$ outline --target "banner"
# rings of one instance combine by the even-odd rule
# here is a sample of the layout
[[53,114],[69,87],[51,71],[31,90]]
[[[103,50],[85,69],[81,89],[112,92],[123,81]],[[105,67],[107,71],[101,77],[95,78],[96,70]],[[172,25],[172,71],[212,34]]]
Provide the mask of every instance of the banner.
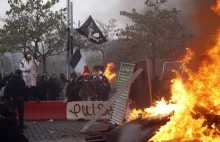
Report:
[[93,43],[97,44],[101,44],[107,41],[106,37],[103,34],[96,24],[92,17],[90,15],[89,17],[86,21],[80,28],[76,29],[74,29],[83,35],[88,38],[88,40],[92,42]]
[[[81,101],[77,102],[71,102],[67,103],[67,107],[66,111],[67,116],[67,120],[80,120],[78,119],[90,120],[94,114],[95,116],[96,114],[104,105],[107,101]],[[111,106],[109,109],[108,108],[104,114],[103,113],[99,120],[109,120],[111,118],[112,110],[113,110]]]

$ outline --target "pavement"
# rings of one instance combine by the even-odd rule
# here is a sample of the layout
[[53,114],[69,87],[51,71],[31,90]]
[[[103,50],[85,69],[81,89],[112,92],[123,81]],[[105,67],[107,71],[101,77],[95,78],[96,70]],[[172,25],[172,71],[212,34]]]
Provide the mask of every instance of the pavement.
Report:
[[[28,138],[30,142],[85,142],[84,140],[86,136],[86,135],[80,133],[80,130],[85,126],[88,121],[38,121],[34,122],[26,122],[27,129],[24,129],[24,133],[27,138]],[[96,123],[88,130],[95,132],[95,131],[99,131],[106,128],[107,126],[107,124],[101,121]]]

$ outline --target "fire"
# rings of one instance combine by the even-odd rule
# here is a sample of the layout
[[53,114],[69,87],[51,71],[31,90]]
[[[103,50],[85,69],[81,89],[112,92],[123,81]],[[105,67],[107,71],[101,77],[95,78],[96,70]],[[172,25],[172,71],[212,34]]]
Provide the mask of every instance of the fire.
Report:
[[[133,120],[137,118],[140,113],[142,116],[148,118],[153,116],[164,115],[173,111],[174,112],[169,121],[164,127],[163,125],[150,141],[159,142],[163,142],[167,141],[174,142],[186,141],[209,142],[220,142],[220,129],[219,123],[211,123],[210,126],[205,124],[210,121],[206,115],[211,116],[220,116],[220,30],[216,37],[216,43],[213,48],[212,48],[206,52],[207,60],[202,61],[201,65],[198,71],[193,72],[186,68],[185,73],[187,74],[187,78],[182,79],[181,77],[178,77],[172,81],[171,91],[172,97],[170,101],[173,104],[168,103],[163,100],[156,102],[156,105],[146,109],[144,111],[138,110],[133,110],[130,116],[129,120]],[[188,62],[192,59],[193,53],[192,51],[188,50],[188,56],[187,54],[183,63],[187,66],[187,62]],[[211,7],[216,13],[220,13],[220,1],[217,1],[217,6]],[[198,110],[200,110],[204,113],[198,115]],[[194,116],[197,115],[197,117]]]
[[157,101],[156,104],[156,106],[153,106],[149,108],[144,109],[144,111],[140,110],[133,110],[131,113],[128,121],[131,121],[137,119],[141,114],[141,117],[146,118],[153,117],[157,117],[161,115],[168,115],[174,111],[175,107],[175,105],[173,104],[168,104],[163,98],[161,101]]
[[106,70],[105,68],[104,74],[108,79],[110,81],[116,77],[117,77],[117,74],[114,72],[113,71],[115,68],[115,64],[112,62],[108,63],[106,66]]

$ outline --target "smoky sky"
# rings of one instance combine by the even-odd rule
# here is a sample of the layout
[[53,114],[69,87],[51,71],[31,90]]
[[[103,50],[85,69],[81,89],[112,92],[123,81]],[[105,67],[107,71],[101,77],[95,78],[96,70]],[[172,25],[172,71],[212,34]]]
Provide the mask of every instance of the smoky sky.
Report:
[[[76,26],[78,25],[78,21],[84,22],[91,14],[94,19],[100,20],[106,23],[107,23],[109,19],[114,18],[118,21],[118,25],[121,27],[132,21],[129,21],[126,17],[122,16],[120,16],[120,11],[131,11],[134,7],[138,12],[142,12],[146,10],[147,10],[147,8],[145,4],[145,0],[108,0],[110,1],[104,0],[69,0],[74,3],[73,4],[73,18]],[[191,0],[168,0],[168,1],[165,5],[165,7],[170,8],[175,7],[181,10],[182,10],[183,14],[187,13],[188,12],[190,7],[188,3],[187,2]],[[0,12],[0,17],[5,17],[5,11],[9,9],[9,5],[7,4],[7,0],[0,0],[1,9]],[[53,10],[57,10],[61,8],[65,8],[66,6],[67,0],[60,0],[60,2],[54,6]]]
[[191,7],[190,11],[187,14],[187,19],[189,19],[189,21],[188,21],[193,28],[192,30],[196,31],[195,34],[196,35],[194,40],[189,44],[189,48],[191,48],[195,53],[195,55],[190,65],[191,69],[197,70],[200,66],[201,62],[205,60],[209,60],[210,59],[206,56],[207,50],[208,50],[213,47],[213,46],[215,42],[215,37],[219,28],[220,24],[220,17],[215,13],[211,10],[211,6],[213,6],[216,4],[216,0],[191,0],[187,2],[189,3],[185,3],[185,7]]

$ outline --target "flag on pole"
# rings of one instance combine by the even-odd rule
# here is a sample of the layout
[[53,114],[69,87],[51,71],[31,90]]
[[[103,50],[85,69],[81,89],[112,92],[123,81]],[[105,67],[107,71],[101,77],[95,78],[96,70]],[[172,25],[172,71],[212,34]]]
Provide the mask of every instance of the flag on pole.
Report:
[[89,17],[86,21],[80,28],[76,29],[75,30],[77,31],[88,38],[88,40],[92,42],[93,43],[97,44],[101,44],[107,41],[106,37],[103,34],[96,24],[92,17],[90,15]]
[[84,69],[87,65],[83,58],[82,57],[80,50],[81,49],[76,49],[76,50],[71,59],[69,63],[70,66],[74,69],[75,69],[76,72],[82,75],[84,74]]

